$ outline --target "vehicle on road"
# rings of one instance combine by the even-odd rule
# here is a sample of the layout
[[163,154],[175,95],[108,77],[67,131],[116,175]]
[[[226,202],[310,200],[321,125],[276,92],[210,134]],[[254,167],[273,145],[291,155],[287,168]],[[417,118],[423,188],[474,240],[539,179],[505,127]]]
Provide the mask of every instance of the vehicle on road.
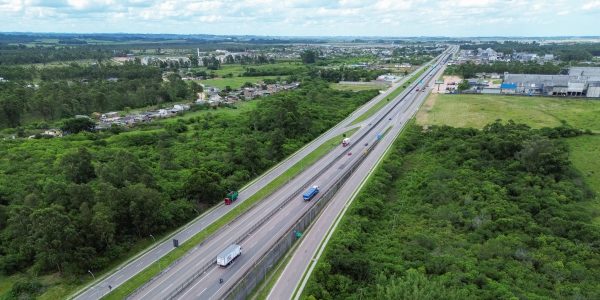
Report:
[[309,201],[310,200],[317,194],[318,194],[319,190],[318,185],[317,187],[316,185],[312,187],[307,191],[303,194],[303,198],[305,201]]
[[346,155],[351,156],[352,154],[352,152],[348,152],[348,154]]
[[235,258],[241,255],[241,246],[236,244],[233,244],[229,246],[219,254],[217,256],[217,265],[224,267],[228,266]]
[[345,147],[349,145],[350,141],[350,139],[348,138],[344,138],[342,141],[342,146]]
[[225,205],[231,205],[236,199],[237,201],[238,195],[238,191],[230,191],[226,196],[224,199],[224,200]]

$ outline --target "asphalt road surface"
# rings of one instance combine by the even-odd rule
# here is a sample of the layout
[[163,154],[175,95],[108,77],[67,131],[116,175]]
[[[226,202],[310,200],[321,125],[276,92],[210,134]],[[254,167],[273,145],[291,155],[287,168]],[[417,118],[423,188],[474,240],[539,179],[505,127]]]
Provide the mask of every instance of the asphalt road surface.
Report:
[[[193,249],[173,267],[158,277],[141,291],[131,298],[136,299],[162,299],[178,288],[197,272],[199,268],[214,261],[218,253],[245,234],[265,217],[271,214],[272,210],[279,207],[300,187],[319,185],[322,191],[327,190],[340,174],[343,169],[357,159],[365,143],[373,143],[376,133],[382,133],[391,125],[408,120],[407,113],[416,99],[422,99],[426,93],[415,92],[412,86],[388,104],[380,113],[372,117],[372,126],[366,124],[353,135],[351,146],[344,148],[340,146],[286,184],[273,194],[262,201],[253,209],[231,223],[203,245]],[[177,296],[181,299],[216,299],[222,296],[252,265],[304,212],[309,209],[311,203],[302,200],[303,189],[294,194],[287,204],[276,213],[264,224],[254,231],[241,243],[242,255],[226,268],[217,267],[215,264]],[[379,157],[375,155],[369,155],[363,164],[372,167]],[[387,108],[399,103],[401,104],[388,115]],[[423,81],[432,78],[428,72],[421,77]],[[400,126],[395,126],[392,130],[400,130]],[[315,174],[319,174],[315,180],[311,180]],[[345,155],[350,151],[354,155]],[[331,163],[330,167],[322,169]]]
[[128,280],[173,250],[172,239],[178,239],[181,244],[216,221],[233,208],[254,194],[328,140],[347,131],[351,127],[350,125],[355,119],[374,105],[380,100],[388,96],[391,92],[405,83],[410,76],[406,76],[404,79],[395,84],[384,93],[377,96],[354,112],[348,117],[276,166],[261,176],[240,191],[238,200],[231,206],[219,205],[186,225],[173,235],[144,252],[140,254],[135,258],[119,267],[116,271],[77,293],[72,298],[79,300],[99,299]]
[[[292,299],[295,290],[300,286],[298,290],[296,299],[300,296],[305,283],[309,279],[310,271],[306,276],[302,282],[301,281],[304,273],[310,265],[312,261],[317,261],[319,257],[321,248],[321,242],[325,239],[328,232],[336,220],[337,216],[344,210],[352,196],[369,174],[373,162],[372,158],[379,158],[403,128],[407,121],[411,119],[414,115],[427,96],[433,85],[431,81],[425,93],[412,91],[414,101],[407,101],[398,107],[399,112],[394,119],[394,127],[384,138],[374,150],[372,154],[347,181],[331,200],[320,216],[314,222],[309,231],[305,233],[300,244],[293,252],[290,260],[287,264],[272,288],[267,298],[271,300],[286,299]],[[444,68],[442,68],[432,78],[436,78],[443,73]]]

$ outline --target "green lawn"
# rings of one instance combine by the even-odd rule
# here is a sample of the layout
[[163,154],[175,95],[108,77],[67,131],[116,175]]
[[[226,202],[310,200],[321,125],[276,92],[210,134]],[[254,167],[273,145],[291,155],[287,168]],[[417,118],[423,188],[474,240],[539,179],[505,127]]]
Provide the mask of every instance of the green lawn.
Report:
[[388,86],[384,84],[373,83],[355,84],[337,83],[333,83],[329,85],[333,89],[340,90],[359,91],[376,89],[379,90],[387,89],[389,87]]
[[479,128],[497,119],[507,120],[511,119],[519,123],[525,123],[535,128],[559,126],[562,120],[577,128],[589,129],[595,132],[600,132],[600,101],[593,100],[516,96],[484,95],[464,95],[432,94],[418,113],[417,120],[419,125],[438,125],[443,124],[458,127],[472,127]]
[[216,87],[220,89],[225,89],[226,86],[230,86],[233,89],[239,89],[247,82],[253,83],[253,84],[266,79],[275,79],[283,76],[259,76],[255,77],[242,77],[220,78],[216,78],[197,81],[207,86]]
[[600,193],[600,135],[588,136],[590,135],[581,136],[567,139],[571,152],[571,159],[574,165],[582,174],[592,189],[593,189],[598,193]]
[[[254,204],[263,199],[289,180],[314,163],[334,148],[340,145],[343,135],[338,135],[324,143],[297,163],[292,166],[288,170],[268,184],[252,196],[231,210],[222,217],[181,245],[150,266],[104,297],[106,299],[124,299],[130,294],[160,272],[164,268],[182,256],[217,230],[248,210]],[[345,132],[346,136],[350,136],[359,129],[357,128]]]

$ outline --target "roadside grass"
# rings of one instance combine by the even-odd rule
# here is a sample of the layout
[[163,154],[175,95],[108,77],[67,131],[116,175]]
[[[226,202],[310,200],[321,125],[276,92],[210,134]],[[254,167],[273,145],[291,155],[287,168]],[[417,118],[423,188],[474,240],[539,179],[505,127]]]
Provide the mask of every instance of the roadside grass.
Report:
[[348,91],[360,91],[377,89],[378,90],[386,89],[389,87],[388,86],[384,84],[372,83],[368,82],[368,83],[353,84],[341,83],[334,83],[330,84],[330,88],[337,90]]
[[579,99],[517,96],[485,95],[467,95],[431,94],[427,100],[425,105],[421,107],[417,115],[418,125],[447,125],[457,127],[466,127],[481,128],[485,125],[498,119],[506,120],[513,120],[518,123],[525,123],[535,128],[560,126],[562,119],[575,128],[589,129],[595,132],[600,132],[600,101]]
[[8,299],[8,294],[12,287],[22,276],[23,275],[14,275],[10,276],[0,275],[0,299]]
[[352,122],[351,125],[357,124],[367,119],[376,113],[388,103],[390,99],[393,99],[406,89],[404,86],[408,87],[409,85],[426,71],[428,66],[425,67],[425,68],[411,76],[409,79],[404,85],[400,86],[386,97],[379,100],[378,102]]
[[266,79],[275,79],[279,77],[285,77],[283,76],[259,76],[255,77],[238,77],[220,78],[216,78],[196,81],[208,86],[216,87],[220,89],[225,89],[227,85],[232,89],[238,89],[242,87],[247,81],[254,84],[260,81],[264,81]]
[[[169,265],[181,257],[191,249],[196,246],[223,226],[230,222],[238,216],[250,209],[254,204],[263,199],[292,178],[314,163],[334,148],[340,145],[343,134],[340,134],[324,143],[291,167],[260,190],[203,230],[164,256],[159,260],[151,265],[105,296],[103,299],[123,299],[147,282],[153,277],[159,274],[161,270]],[[355,128],[343,133],[350,136],[359,129]]]

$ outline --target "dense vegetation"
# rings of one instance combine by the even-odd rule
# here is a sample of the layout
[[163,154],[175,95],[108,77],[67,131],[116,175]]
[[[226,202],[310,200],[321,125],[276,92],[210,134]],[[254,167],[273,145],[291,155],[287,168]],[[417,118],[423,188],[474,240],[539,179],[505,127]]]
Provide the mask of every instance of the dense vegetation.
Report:
[[[375,91],[353,93],[330,90],[326,82],[315,80],[304,81],[299,89],[270,96],[258,101],[243,104],[244,110],[225,110],[197,112],[190,116],[150,123],[125,132],[81,133],[53,139],[4,141],[0,148],[0,272],[7,274],[23,271],[33,275],[58,272],[66,276],[102,269],[124,253],[138,240],[164,232],[188,221],[198,213],[221,200],[228,189],[236,189],[321,133],[375,95]],[[35,281],[21,284],[16,287],[40,287]]]
[[527,43],[527,42],[506,41],[504,42],[492,42],[477,44],[465,44],[461,45],[461,49],[474,50],[480,48],[484,49],[491,48],[498,52],[502,52],[505,54],[511,54],[514,52],[529,52],[536,53],[541,55],[546,54],[555,54],[560,60],[567,61],[586,61],[591,60],[593,56],[600,56],[600,43],[569,43],[559,44],[551,43],[542,45],[536,42]]
[[45,63],[57,61],[67,61],[83,59],[103,60],[112,57],[113,52],[108,50],[94,47],[67,47],[63,46],[57,47],[27,47],[24,45],[0,45],[0,65],[28,64],[39,63]]
[[410,127],[395,145],[390,155],[352,205],[317,266],[305,292],[305,298],[333,299],[600,299],[600,226],[592,220],[598,217],[593,195],[568,160],[568,149],[559,137],[577,136],[582,133],[564,125],[554,129],[531,129],[525,125],[495,123],[487,125],[482,130],[432,126],[426,132],[417,126]]
[[13,127],[21,125],[23,118],[38,119],[49,121],[70,117],[79,114],[89,114],[93,112],[104,112],[112,110],[121,110],[127,107],[134,108],[174,101],[187,100],[192,100],[200,86],[194,84],[188,85],[177,75],[171,75],[166,82],[162,80],[161,72],[158,68],[145,66],[133,63],[129,63],[119,66],[102,64],[85,66],[74,64],[69,66],[49,68],[39,70],[33,69],[33,76],[39,76],[42,80],[37,86],[23,81],[11,81],[0,84],[0,127]]
[[457,65],[451,65],[446,68],[445,74],[452,75],[457,75],[463,78],[472,78],[478,73],[495,73],[502,74],[505,72],[516,74],[559,74],[562,68],[561,66],[550,63],[539,64],[534,62],[526,63],[515,61],[509,62],[495,62],[488,64],[475,64],[471,62]]
[[330,82],[349,81],[368,81],[376,79],[380,75],[387,73],[387,70],[370,70],[359,68],[353,68],[342,67],[338,68],[328,68],[312,69],[310,72],[311,76],[323,79]]

